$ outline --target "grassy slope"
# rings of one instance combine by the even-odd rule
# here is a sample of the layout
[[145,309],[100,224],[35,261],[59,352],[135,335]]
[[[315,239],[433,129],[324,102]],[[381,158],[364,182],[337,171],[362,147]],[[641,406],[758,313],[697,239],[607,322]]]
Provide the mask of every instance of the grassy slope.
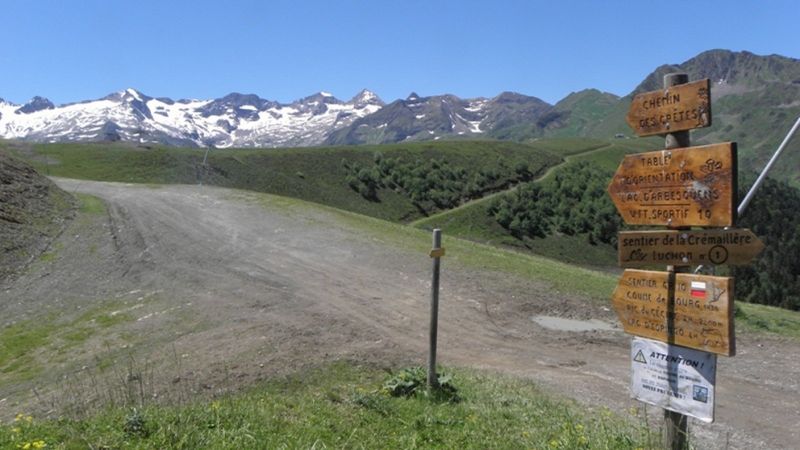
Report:
[[453,383],[459,390],[461,401],[456,403],[436,401],[424,396],[407,398],[390,397],[380,389],[386,374],[375,368],[339,363],[285,379],[271,381],[242,394],[227,396],[211,402],[201,402],[178,406],[146,406],[133,411],[115,407],[95,416],[79,420],[42,421],[21,413],[12,425],[0,425],[0,448],[36,448],[33,443],[46,444],[47,448],[183,448],[187,449],[304,448],[482,448],[618,449],[651,448],[656,436],[648,432],[642,419],[625,421],[605,410],[586,410],[569,401],[546,395],[529,382],[464,370],[455,370]]
[[[273,164],[286,163],[288,167],[272,169],[293,182],[262,182],[280,195],[288,195],[286,191],[302,185],[308,189],[292,196],[303,198],[326,189],[310,186],[328,179],[343,179],[343,172],[337,172],[342,155],[353,155],[370,162],[374,152],[379,150],[388,156],[396,152],[416,151],[423,155],[439,155],[447,151],[448,158],[467,149],[455,162],[466,165],[470,155],[483,155],[484,159],[477,161],[497,160],[497,152],[507,152],[512,155],[572,155],[570,162],[587,159],[611,170],[616,168],[623,154],[655,148],[656,142],[642,139],[611,141],[616,145],[599,149],[603,141],[571,139],[562,141],[541,140],[528,145],[500,144],[494,151],[482,152],[487,143],[451,142],[382,146],[343,147],[273,151],[248,150],[215,152],[209,158],[220,158],[234,167],[248,165],[251,155],[262,156]],[[480,213],[481,201],[455,211],[457,219],[449,218],[449,213],[434,216],[444,227],[448,258],[480,269],[511,273],[552,283],[556,290],[580,294],[602,301],[607,301],[616,283],[616,277],[607,273],[581,269],[567,263],[494,247],[508,234],[486,228],[486,215]],[[38,145],[32,161],[49,174],[77,178],[147,183],[196,182],[195,167],[202,163],[202,152],[188,149],[144,149],[122,145],[108,147],[102,144]],[[746,328],[771,331],[800,337],[800,314],[757,305],[741,304],[740,320]],[[356,227],[373,231],[389,242],[426,252],[429,246],[429,237],[424,231],[340,211]],[[563,237],[549,242],[542,242],[536,251],[564,259],[558,252],[567,253],[575,260],[585,254],[590,256],[581,258],[584,264],[591,265],[591,261],[607,258],[613,264],[613,251],[599,248],[595,258],[585,246]],[[386,208],[380,204],[369,203],[345,186],[343,191],[347,198],[329,204],[334,208],[363,213],[361,209]],[[251,175],[233,174],[228,180],[245,182],[248,176],[263,178],[263,174],[249,172]],[[295,180],[289,175],[304,167],[309,167],[306,176]],[[384,218],[388,213],[369,210],[370,216]],[[309,162],[316,152],[321,152],[316,161],[320,167]],[[322,203],[329,197],[316,196],[311,201]],[[357,206],[346,208],[340,205],[348,200]],[[292,200],[283,199],[290,204],[303,204]],[[452,239],[457,236],[471,240]],[[425,222],[426,229],[434,224]],[[332,172],[326,174],[327,166]]]
[[[506,249],[457,237],[452,232],[444,232],[442,245],[447,249],[447,265],[455,264],[478,270],[504,273],[551,284],[554,294],[580,295],[597,302],[608,303],[619,277],[615,274],[583,268],[550,258]],[[287,208],[321,208],[333,214],[353,228],[371,235],[380,242],[402,249],[410,249],[424,255],[430,250],[430,233],[424,230],[311,203],[269,195],[257,194],[259,201],[267,203],[272,207],[279,206]],[[752,331],[769,332],[800,339],[800,313],[774,307],[738,302],[736,320],[737,326]]]
[[[420,217],[420,213],[408,198],[386,188],[378,191],[379,202],[368,202],[346,184],[342,160],[368,165],[372,164],[374,154],[379,151],[387,157],[400,157],[405,160],[439,158],[464,168],[471,173],[483,168],[498,168],[501,158],[509,168],[517,162],[526,162],[535,174],[559,162],[560,158],[549,151],[552,145],[545,143],[522,144],[492,141],[445,141],[377,146],[359,146],[266,150],[211,150],[206,168],[202,164],[203,150],[154,147],[143,148],[125,144],[63,144],[33,145],[33,156],[25,155],[40,171],[49,175],[107,181],[121,181],[145,183],[177,183],[190,184],[203,183],[289,196],[393,221],[408,220]],[[586,145],[593,141],[574,140],[567,146]]]
[[[488,212],[492,199],[482,199],[464,207],[448,211],[414,222],[413,225],[425,229],[440,228],[453,235],[478,242],[512,248],[545,256],[572,264],[606,267],[616,266],[616,250],[609,245],[589,245],[584,236],[553,235],[543,239],[527,239],[523,241],[512,236],[491,217]],[[540,182],[546,180],[558,170],[569,170],[569,165],[581,161],[588,161],[608,171],[615,171],[624,154],[646,150],[653,145],[651,141],[637,140],[614,140],[596,148],[572,149],[566,154],[567,162],[563,165],[549,171]]]

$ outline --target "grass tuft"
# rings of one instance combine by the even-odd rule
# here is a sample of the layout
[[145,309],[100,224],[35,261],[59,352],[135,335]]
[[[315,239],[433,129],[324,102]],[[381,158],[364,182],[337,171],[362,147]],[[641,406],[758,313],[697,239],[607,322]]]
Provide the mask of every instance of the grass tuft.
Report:
[[436,402],[425,396],[394,397],[381,393],[379,388],[385,373],[379,369],[340,362],[281,380],[273,380],[244,393],[181,406],[145,406],[137,409],[111,408],[97,415],[81,420],[31,420],[0,426],[0,448],[12,448],[24,442],[42,441],[50,448],[200,448],[217,449],[268,448],[465,448],[628,449],[651,447],[652,435],[643,423],[632,423],[607,411],[587,411],[575,403],[547,396],[531,382],[468,370],[452,370],[464,395],[460,403]]

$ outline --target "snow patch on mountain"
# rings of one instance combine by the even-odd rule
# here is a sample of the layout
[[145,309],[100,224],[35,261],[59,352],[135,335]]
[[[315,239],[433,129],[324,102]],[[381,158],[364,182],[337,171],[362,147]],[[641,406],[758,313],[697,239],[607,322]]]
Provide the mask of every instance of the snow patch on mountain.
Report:
[[0,138],[48,142],[112,140],[206,147],[266,147],[319,145],[331,131],[348,126],[358,119],[380,110],[384,104],[377,95],[365,89],[347,102],[339,101],[331,93],[321,92],[289,104],[266,100],[252,94],[247,95],[234,93],[220,99],[208,100],[177,100],[150,97],[132,88],[128,88],[100,99],[56,107],[47,100],[37,97],[22,107],[0,100]]

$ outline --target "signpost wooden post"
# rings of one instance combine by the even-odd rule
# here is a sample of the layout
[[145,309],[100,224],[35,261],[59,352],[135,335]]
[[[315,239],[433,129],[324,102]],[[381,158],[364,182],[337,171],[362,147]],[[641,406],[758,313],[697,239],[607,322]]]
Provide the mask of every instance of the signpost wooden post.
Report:
[[619,232],[618,245],[619,266],[627,268],[652,266],[656,264],[682,266],[711,265],[746,265],[764,249],[764,243],[748,229],[711,229],[703,230],[625,231]]
[[[710,81],[706,79],[689,83],[687,74],[669,74],[664,77],[664,89],[639,94],[634,97],[626,120],[638,136],[665,135],[664,150],[628,155],[623,159],[608,188],[608,193],[625,222],[632,225],[661,225],[672,229],[666,231],[624,232],[619,235],[619,260],[622,267],[639,267],[657,264],[667,264],[667,272],[626,269],[613,295],[612,301],[626,332],[664,342],[664,361],[683,361],[681,346],[705,351],[715,363],[714,354],[735,355],[735,342],[733,322],[733,278],[686,274],[687,266],[694,264],[744,263],[762,250],[763,244],[748,230],[691,231],[689,227],[732,227],[736,221],[737,163],[736,144],[731,142],[695,147],[690,146],[689,130],[711,125]],[[669,395],[681,399],[687,394],[671,384],[664,388],[655,388],[639,370],[649,370],[649,376],[665,376],[680,373],[675,366],[648,366],[646,356],[635,353],[632,360],[632,392],[636,379],[649,394],[635,397],[664,407],[664,447],[670,449],[684,449],[687,443],[688,417],[694,408],[703,412],[694,416],[708,421],[713,420],[713,395],[705,395],[701,389],[693,393],[692,402],[671,401]],[[702,387],[713,390],[716,363],[708,375],[711,385]],[[697,409],[697,403],[705,404]]]

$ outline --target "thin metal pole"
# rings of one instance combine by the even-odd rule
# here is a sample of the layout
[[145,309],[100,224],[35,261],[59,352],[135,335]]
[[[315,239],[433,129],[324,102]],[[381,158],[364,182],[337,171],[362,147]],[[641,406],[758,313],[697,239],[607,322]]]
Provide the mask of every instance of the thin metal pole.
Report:
[[[775,152],[763,169],[759,176],[737,208],[737,220],[741,217],[744,212],[757,191],[765,179],[768,173],[792,137],[800,126],[800,116],[797,120]],[[705,266],[700,264],[695,270],[695,273],[700,273]],[[714,270],[713,265],[711,270]]]
[[780,155],[799,127],[800,127],[800,116],[797,120],[778,148],[766,165],[759,176],[738,207],[737,212],[737,217],[741,217],[746,208],[757,190],[763,182],[769,171],[777,160]]
[[[437,348],[438,316],[439,285],[440,273],[440,265],[441,257],[435,256],[433,259],[433,268],[431,294],[431,302],[429,352],[427,381],[429,388],[437,388],[439,384],[436,372],[436,352]],[[432,248],[436,250],[441,248],[441,229],[433,229],[433,244]]]
[[[671,450],[683,450],[687,446],[688,428],[688,417],[680,413],[664,409],[664,448]],[[670,265],[667,269],[669,277],[667,326],[668,330],[674,330],[675,286],[675,273],[682,273],[687,271],[687,267],[678,267]],[[679,131],[681,132],[670,133],[665,136],[665,149],[671,149],[685,147],[689,147],[691,143],[689,131]],[[688,74],[682,73],[665,74],[663,81],[665,89],[689,82]],[[674,345],[674,338],[670,337],[669,344]]]

